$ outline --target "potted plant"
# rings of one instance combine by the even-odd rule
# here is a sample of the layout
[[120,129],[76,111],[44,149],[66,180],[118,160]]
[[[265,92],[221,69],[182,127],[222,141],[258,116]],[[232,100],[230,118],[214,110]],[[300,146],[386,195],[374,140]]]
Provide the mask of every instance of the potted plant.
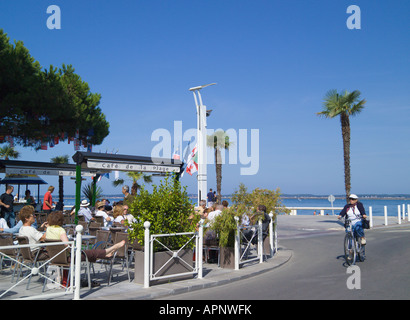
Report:
[[[272,219],[275,220],[277,213],[282,212],[289,213],[290,211],[281,204],[280,189],[272,190],[255,188],[250,194],[247,190],[246,186],[242,183],[241,183],[238,190],[233,193],[232,200],[232,208],[236,211],[236,215],[240,216],[240,222],[245,215],[251,220],[250,225],[257,225],[260,219],[264,224],[265,220],[265,215],[260,213],[257,209],[259,205],[264,205],[266,208],[266,214],[273,213]],[[270,252],[270,247],[269,238],[267,236],[264,242],[264,252]]]
[[218,216],[216,216],[210,225],[209,228],[214,231],[217,236],[219,241],[220,259],[220,267],[234,269],[235,265],[234,248],[234,244],[237,227],[235,218],[236,212],[235,208],[225,208]]
[[[182,187],[179,181],[173,176],[168,175],[160,182],[159,186],[153,184],[153,189],[151,193],[142,186],[140,192],[129,206],[129,210],[135,218],[135,222],[130,225],[129,235],[132,243],[134,241],[143,247],[145,230],[144,226],[144,222],[150,222],[150,234],[171,234],[183,232],[194,232],[199,219],[198,215],[194,215],[194,207],[191,202],[186,191],[186,187]],[[170,260],[174,253],[187,243],[191,236],[169,236],[160,238],[161,243],[154,241],[154,248],[153,267],[154,273],[162,267],[164,263]],[[191,241],[186,247],[185,251],[179,253],[177,258],[172,259],[161,271],[159,275],[172,274],[189,271],[185,263],[181,263],[181,258],[190,265],[193,265],[193,253],[192,248],[195,242]],[[144,256],[143,251],[135,250],[135,281],[139,283],[143,283],[143,274]],[[188,219],[192,216],[196,217],[192,219]]]

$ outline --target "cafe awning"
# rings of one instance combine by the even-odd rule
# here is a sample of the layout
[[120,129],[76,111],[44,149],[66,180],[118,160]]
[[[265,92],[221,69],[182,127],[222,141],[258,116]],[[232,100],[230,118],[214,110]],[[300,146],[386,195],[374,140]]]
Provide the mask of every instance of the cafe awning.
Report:
[[4,178],[0,180],[0,184],[19,185],[34,185],[47,184],[47,182],[42,179],[37,175],[33,174],[6,174],[5,178]]
[[78,151],[72,158],[76,164],[81,165],[81,170],[99,170],[122,171],[132,171],[158,173],[175,173],[180,174],[183,163],[182,161],[176,159],[158,158],[139,156],[100,153],[84,152]]
[[[76,165],[72,164],[60,164],[44,162],[29,161],[11,160],[0,160],[0,173],[10,174],[35,175],[46,175],[63,176],[67,176],[76,177]],[[110,171],[111,170],[95,169],[86,169],[81,172],[82,177],[92,176],[96,176],[98,174],[102,174]]]

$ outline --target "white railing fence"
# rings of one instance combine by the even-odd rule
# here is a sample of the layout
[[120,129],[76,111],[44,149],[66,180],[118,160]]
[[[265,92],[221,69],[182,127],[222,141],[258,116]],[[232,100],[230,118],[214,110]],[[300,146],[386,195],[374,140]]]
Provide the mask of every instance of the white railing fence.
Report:
[[[44,292],[45,281],[41,290],[37,289],[32,291],[26,290],[23,297],[18,296],[17,299],[27,300],[44,299],[59,297],[65,295],[73,295],[73,299],[77,300],[80,299],[80,291],[81,255],[81,248],[83,227],[79,224],[76,228],[77,233],[75,241],[63,242],[55,242],[43,243],[39,246],[43,247],[60,245],[66,245],[66,247],[55,255],[43,261],[38,261],[36,265],[27,265],[21,257],[21,255],[13,256],[0,252],[0,254],[10,260],[11,264],[15,264],[14,268],[19,269],[19,275],[22,273],[26,273],[26,275],[21,277],[19,276],[16,282],[10,287],[1,292],[0,299],[6,296],[10,292],[20,286],[24,285],[27,280],[27,290],[32,277],[33,276],[38,276],[49,283],[53,289],[60,288],[64,288],[58,280],[52,275],[47,272],[47,268],[55,257],[64,251],[70,251],[70,255],[75,258],[70,260],[70,271],[69,269],[70,278],[67,286],[64,291],[61,291],[49,293],[39,293],[39,291]],[[0,246],[1,251],[10,249],[19,251],[23,248],[30,248],[34,246],[29,244],[22,245]],[[14,280],[14,272],[11,282],[12,284]],[[6,281],[2,281],[3,285]]]
[[[264,257],[268,256],[273,257],[277,250],[277,235],[276,228],[277,220],[273,221],[273,215],[272,211],[269,215],[270,219],[268,230],[269,242],[269,252],[264,253],[264,241],[263,236],[262,221],[259,220],[258,225],[253,226],[245,227],[239,225],[239,217],[235,217],[237,225],[237,229],[235,239],[235,270],[239,270],[240,266],[244,265],[246,263],[254,261],[259,261],[259,263],[264,263]],[[254,238],[257,237],[256,253],[256,257],[250,255],[250,251],[252,247]],[[246,237],[244,231],[248,231],[247,235]]]
[[[187,232],[168,234],[150,234],[150,222],[146,221],[144,224],[145,231],[144,238],[144,288],[149,288],[151,284],[151,281],[184,276],[193,275],[197,275],[198,280],[203,278],[203,264],[202,260],[203,252],[203,226],[204,220],[200,219],[198,231],[194,232]],[[165,251],[170,253],[169,258],[165,263],[154,271],[154,243],[159,244]],[[169,248],[160,241],[161,238],[166,237],[177,237],[179,236],[186,236],[191,237],[179,249],[173,250]],[[162,270],[169,266],[176,259],[178,259],[179,263],[183,264],[190,271],[165,275],[160,275]],[[193,246],[195,249],[195,261],[194,265],[191,265],[180,256],[185,248],[191,247],[194,242]]]
[[[199,227],[197,232],[193,232],[169,234],[161,234],[151,235],[149,230],[150,224],[147,220],[144,224],[145,231],[144,238],[144,288],[149,288],[152,281],[161,279],[179,277],[192,274],[197,275],[197,279],[203,279],[203,227],[204,221],[202,218],[199,223]],[[248,262],[257,260],[261,263],[265,262],[263,258],[268,256],[273,257],[277,250],[277,235],[276,228],[277,220],[273,221],[273,215],[272,211],[269,215],[271,219],[269,225],[269,242],[270,252],[264,253],[263,246],[262,221],[258,225],[259,231],[256,233],[258,237],[257,250],[257,258],[246,259],[243,254],[245,250],[241,250],[241,228],[238,223],[238,219],[236,216],[237,226],[237,230],[235,238],[235,270],[239,270],[240,266]],[[179,257],[180,252],[195,240],[195,261],[190,272],[176,273],[164,276],[156,275],[169,264],[173,259],[177,259],[188,267],[188,263]],[[153,259],[154,252],[153,248],[154,242],[158,243],[166,250],[171,253],[170,258],[158,269],[154,272]],[[161,243],[160,238],[171,236],[192,236],[179,250],[171,250]]]
[[[290,215],[297,215],[297,211],[307,210],[311,212],[318,211],[320,215],[324,215],[326,210],[331,210],[333,215],[338,215],[343,208],[344,207],[285,207],[290,210]],[[410,214],[409,216],[410,208],[410,204],[404,205],[397,205],[397,223],[400,224],[405,221],[407,215],[407,221],[410,222]],[[373,212],[373,207],[369,205],[368,212],[371,229],[374,225]],[[384,225],[389,225],[388,216],[388,210],[387,206],[384,206]],[[275,208],[280,210],[284,208],[282,208]],[[406,211],[407,208],[407,213]]]

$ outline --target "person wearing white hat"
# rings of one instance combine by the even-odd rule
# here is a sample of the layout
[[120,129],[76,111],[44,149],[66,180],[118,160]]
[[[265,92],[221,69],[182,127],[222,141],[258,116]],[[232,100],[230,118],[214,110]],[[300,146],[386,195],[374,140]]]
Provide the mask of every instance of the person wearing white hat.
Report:
[[360,238],[362,246],[366,244],[366,240],[362,223],[362,219],[367,219],[366,213],[364,207],[362,203],[358,201],[358,196],[355,194],[350,194],[349,199],[350,203],[345,206],[340,213],[338,218],[346,217],[347,219],[351,221],[353,230],[356,235]]
[[[95,218],[92,217],[92,214],[90,209],[88,208],[90,204],[87,200],[82,200],[80,204],[80,208],[78,212],[78,216],[84,216],[86,222],[93,221],[95,221]],[[75,210],[76,212],[75,208],[71,213],[71,215],[75,214]]]

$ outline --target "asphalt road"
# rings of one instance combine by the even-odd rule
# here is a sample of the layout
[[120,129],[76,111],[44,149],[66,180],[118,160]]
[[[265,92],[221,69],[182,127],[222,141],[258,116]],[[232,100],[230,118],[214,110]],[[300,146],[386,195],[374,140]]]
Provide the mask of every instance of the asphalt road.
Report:
[[[367,260],[357,264],[360,270],[349,271],[344,261],[343,254],[343,244],[344,232],[338,232],[312,236],[305,238],[279,240],[279,245],[294,250],[292,259],[282,267],[258,276],[226,285],[165,298],[169,300],[275,300],[307,299],[311,300],[368,299],[410,299],[410,230],[409,226],[366,230],[367,245],[366,250]],[[356,289],[349,289],[348,284],[356,286]]]

